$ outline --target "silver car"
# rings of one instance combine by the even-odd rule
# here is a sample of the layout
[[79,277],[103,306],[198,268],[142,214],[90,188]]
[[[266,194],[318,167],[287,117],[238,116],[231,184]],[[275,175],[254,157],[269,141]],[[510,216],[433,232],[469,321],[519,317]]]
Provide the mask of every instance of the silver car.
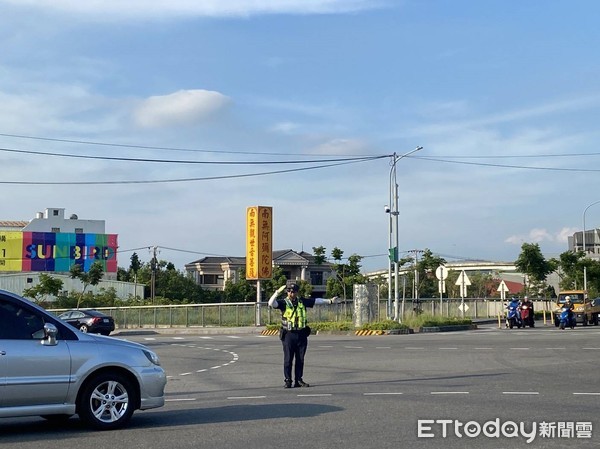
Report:
[[0,418],[6,417],[39,416],[54,420],[66,419],[75,414],[91,427],[103,430],[119,428],[127,423],[136,409],[144,410],[163,406],[166,377],[156,354],[143,345],[102,336],[82,333],[26,299],[0,289]]

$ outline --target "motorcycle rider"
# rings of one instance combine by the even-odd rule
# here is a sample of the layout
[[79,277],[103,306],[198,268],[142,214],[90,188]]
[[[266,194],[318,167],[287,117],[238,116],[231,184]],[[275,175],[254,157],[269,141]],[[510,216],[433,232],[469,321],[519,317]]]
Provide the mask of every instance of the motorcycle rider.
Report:
[[524,325],[529,325],[530,327],[534,327],[534,306],[533,302],[529,300],[528,296],[524,296],[523,300],[521,301],[520,308],[522,311],[523,307],[527,307],[528,309],[528,316],[526,322],[524,322]]
[[565,297],[565,302],[563,306],[563,308],[567,308],[569,312],[569,320],[571,320],[573,316],[574,305],[573,304],[571,301],[570,295]]
[[508,318],[509,311],[512,309],[515,310],[516,316],[517,321],[521,322],[520,305],[518,298],[514,297],[512,297],[506,308],[507,308],[506,317],[507,317],[506,324],[507,329],[509,327]]

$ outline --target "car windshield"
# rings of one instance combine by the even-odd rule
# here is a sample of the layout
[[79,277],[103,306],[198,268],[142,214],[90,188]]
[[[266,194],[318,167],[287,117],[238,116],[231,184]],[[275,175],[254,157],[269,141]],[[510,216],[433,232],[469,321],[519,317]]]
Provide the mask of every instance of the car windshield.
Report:
[[560,294],[558,300],[558,304],[562,304],[566,302],[566,297],[569,296],[571,303],[575,304],[584,302],[583,295],[584,294]]

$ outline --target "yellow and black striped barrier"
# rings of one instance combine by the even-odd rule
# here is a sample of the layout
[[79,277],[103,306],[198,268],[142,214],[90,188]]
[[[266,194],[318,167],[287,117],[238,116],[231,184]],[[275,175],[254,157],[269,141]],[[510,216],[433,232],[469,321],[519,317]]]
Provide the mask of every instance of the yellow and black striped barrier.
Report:
[[274,336],[279,334],[279,330],[277,329],[266,329],[261,332],[261,335],[270,336]]
[[386,331],[382,330],[359,330],[355,331],[355,333],[356,336],[361,336],[380,335],[385,335],[386,333]]

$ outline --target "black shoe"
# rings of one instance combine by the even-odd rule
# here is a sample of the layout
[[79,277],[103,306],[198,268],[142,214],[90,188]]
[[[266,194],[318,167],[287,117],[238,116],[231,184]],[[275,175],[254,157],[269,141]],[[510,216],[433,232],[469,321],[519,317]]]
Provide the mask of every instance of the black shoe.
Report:
[[296,387],[310,387],[310,385],[302,380],[303,379],[300,379],[296,381],[294,385]]
[[284,389],[285,388],[292,388],[292,380],[290,379],[285,379]]

